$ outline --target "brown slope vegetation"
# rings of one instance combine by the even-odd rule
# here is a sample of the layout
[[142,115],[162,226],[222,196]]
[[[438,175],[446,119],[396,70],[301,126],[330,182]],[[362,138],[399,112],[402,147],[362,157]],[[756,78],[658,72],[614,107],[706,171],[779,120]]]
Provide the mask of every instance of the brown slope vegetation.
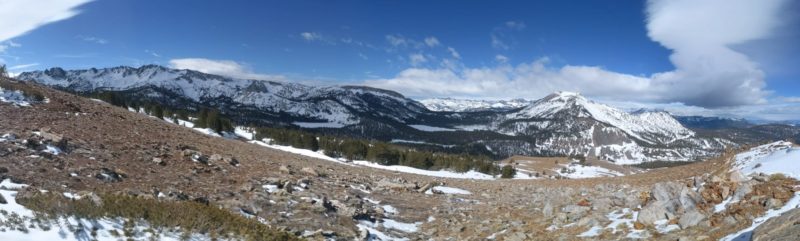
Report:
[[[627,205],[634,205],[655,183],[689,179],[709,173],[716,174],[725,169],[724,161],[731,157],[732,151],[717,159],[678,167],[657,169],[624,177],[571,180],[500,180],[490,181],[437,178],[341,164],[274,150],[241,141],[209,136],[190,129],[100,102],[39,86],[0,80],[43,95],[50,100],[27,108],[0,103],[0,134],[13,133],[20,139],[49,142],[63,147],[65,153],[53,156],[30,148],[0,154],[0,170],[7,170],[4,175],[43,189],[66,191],[92,191],[158,198],[160,192],[167,199],[194,200],[256,215],[264,219],[267,225],[318,238],[324,235],[347,239],[363,235],[354,225],[361,220],[377,220],[388,218],[408,223],[421,222],[416,233],[388,232],[396,235],[422,239],[447,237],[459,240],[481,240],[493,234],[498,237],[547,240],[557,237],[572,239],[587,225],[550,231],[544,230],[553,223],[553,210],[568,205],[583,205],[619,192],[617,199],[629,199]],[[445,185],[469,190],[473,195],[427,195],[422,193],[432,184]],[[370,203],[364,197],[398,208],[398,214],[388,214],[377,205]],[[206,163],[191,161],[195,153],[207,157],[220,156]],[[261,185],[274,185],[282,190],[266,193]],[[231,165],[232,158],[238,161],[238,165]]]

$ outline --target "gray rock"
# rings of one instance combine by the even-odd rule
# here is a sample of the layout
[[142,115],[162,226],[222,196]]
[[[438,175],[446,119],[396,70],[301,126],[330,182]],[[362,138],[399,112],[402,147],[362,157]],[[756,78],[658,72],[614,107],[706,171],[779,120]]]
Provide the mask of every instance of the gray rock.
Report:
[[775,198],[769,198],[771,199],[767,200],[765,207],[768,209],[777,209],[783,207],[784,203],[780,200]]
[[637,218],[637,221],[643,224],[649,225],[653,225],[656,221],[664,219],[668,219],[675,216],[676,205],[675,201],[654,201],[649,203],[644,207],[640,211]]
[[0,194],[0,204],[7,204],[7,200],[4,198],[2,194]]
[[683,210],[688,211],[694,210],[697,209],[697,204],[701,202],[702,202],[702,198],[700,194],[684,186],[681,190],[678,199]]
[[651,196],[654,200],[661,201],[666,201],[674,199],[680,194],[681,190],[685,188],[685,185],[675,182],[663,182],[659,183],[656,183],[653,187],[651,191]]
[[708,217],[702,213],[697,210],[692,210],[682,215],[678,221],[678,225],[679,224],[681,228],[686,229],[686,228],[698,225],[701,221],[703,221]]
[[566,213],[567,215],[567,221],[572,222],[573,222],[582,218],[583,218],[590,209],[591,208],[583,206],[575,205],[568,205],[562,208],[562,212]]
[[768,220],[753,231],[752,236],[752,241],[764,241],[768,240],[773,241],[789,241],[800,240],[800,208],[796,208],[777,217]]
[[734,170],[734,171],[730,173],[730,177],[729,178],[731,182],[735,182],[738,183],[743,182],[748,180],[748,178],[738,170]]
[[744,196],[753,191],[753,182],[751,181],[749,182],[744,182],[740,183],[733,195],[733,199],[736,200],[743,200]]
[[552,217],[554,213],[554,209],[553,205],[549,202],[546,202],[543,208],[542,209],[542,215],[547,218]]

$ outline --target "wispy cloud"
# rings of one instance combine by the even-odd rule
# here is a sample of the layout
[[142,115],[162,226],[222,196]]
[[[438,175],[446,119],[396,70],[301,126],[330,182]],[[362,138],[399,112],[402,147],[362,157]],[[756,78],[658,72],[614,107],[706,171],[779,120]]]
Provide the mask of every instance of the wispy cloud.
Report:
[[453,58],[457,59],[461,59],[461,57],[460,53],[456,51],[453,47],[448,47],[447,49],[449,53],[450,53]]
[[300,35],[304,40],[309,41],[321,40],[322,39],[322,35],[318,33],[312,32],[304,32],[300,33]]
[[105,44],[109,43],[109,41],[105,39],[97,37],[91,36],[86,36],[80,35],[76,37],[84,41],[99,44]]
[[284,80],[286,77],[279,75],[272,75],[255,73],[247,66],[231,60],[216,60],[201,58],[185,58],[181,59],[173,59],[169,61],[170,67],[178,69],[188,69],[210,74],[214,74],[236,78],[246,79],[267,80]]
[[495,56],[495,61],[497,61],[499,63],[507,63],[509,59],[509,58],[503,55],[499,54]]
[[161,57],[161,55],[153,51],[149,50],[148,51],[146,48],[145,53],[149,54],[154,57],[159,58]]
[[16,70],[27,69],[33,67],[41,65],[38,63],[30,63],[32,64],[27,64],[15,65],[8,68],[8,70]]
[[440,44],[439,40],[435,37],[427,37],[424,39],[424,43],[429,47],[435,47],[439,45],[441,45]]
[[496,49],[506,50],[510,49],[517,43],[512,33],[524,30],[526,27],[526,23],[519,21],[508,21],[492,29],[490,34],[491,46]]
[[91,1],[89,0],[39,0],[35,1],[25,0],[4,0],[0,2],[0,41],[8,40],[17,37],[35,29],[43,25],[71,18],[80,12],[74,8]]
[[800,103],[800,97],[780,97],[779,100],[783,102],[790,103]]
[[9,41],[0,42],[0,53],[4,53],[7,49],[14,47],[21,47],[21,44],[8,40]]
[[416,54],[410,54],[408,58],[409,58],[409,61],[412,66],[417,66],[422,64],[428,61],[428,60],[425,56],[425,55],[418,53],[414,53]]
[[99,55],[96,53],[81,53],[77,54],[57,54],[52,57],[56,58],[91,58],[96,57]]

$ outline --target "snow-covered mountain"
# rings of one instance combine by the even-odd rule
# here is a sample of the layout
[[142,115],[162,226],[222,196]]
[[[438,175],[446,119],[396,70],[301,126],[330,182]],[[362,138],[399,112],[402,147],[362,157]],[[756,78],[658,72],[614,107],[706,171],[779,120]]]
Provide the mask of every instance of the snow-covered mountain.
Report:
[[429,99],[425,99],[418,101],[432,111],[451,112],[470,112],[481,111],[504,110],[509,110],[524,107],[532,103],[532,101],[522,99],[500,100],[478,100],[464,99],[442,98],[433,98]]
[[341,127],[358,123],[368,116],[378,118],[390,118],[400,122],[418,118],[427,110],[424,106],[395,92],[367,87],[351,86],[315,87],[293,83],[229,78],[190,70],[171,69],[155,65],[147,65],[139,68],[125,67],[66,71],[60,68],[54,68],[44,71],[28,72],[18,75],[19,80],[28,80],[77,92],[116,91],[136,92],[140,95],[155,98],[159,98],[173,95],[191,102],[204,103],[223,109],[244,107],[253,108],[276,119],[282,119],[290,121],[302,120],[298,123],[314,123],[331,127]]
[[207,74],[190,70],[177,70],[149,64],[138,68],[121,67],[67,71],[59,68],[20,74],[17,79],[31,81],[79,93],[113,91],[130,98],[158,103],[174,109],[195,110],[206,107],[217,108],[240,124],[289,125],[331,133],[383,140],[404,140],[420,143],[433,143],[439,146],[448,146],[448,151],[465,152],[503,156],[516,155],[578,155],[593,156],[628,164],[650,161],[694,160],[715,155],[732,143],[723,139],[699,137],[696,133],[686,128],[666,112],[642,112],[630,113],[591,101],[576,93],[558,92],[536,101],[515,100],[494,102],[445,99],[429,100],[425,105],[395,92],[368,87],[352,86],[317,87],[285,82],[239,79]]
[[646,161],[667,160],[692,160],[700,156],[706,156],[732,143],[721,139],[697,138],[695,133],[683,126],[667,112],[643,112],[629,113],[606,105],[593,102],[577,93],[567,92],[557,92],[543,98],[520,110],[503,115],[490,125],[492,130],[510,135],[537,137],[537,142],[529,149],[542,154],[560,154],[594,156],[623,163],[630,164]]

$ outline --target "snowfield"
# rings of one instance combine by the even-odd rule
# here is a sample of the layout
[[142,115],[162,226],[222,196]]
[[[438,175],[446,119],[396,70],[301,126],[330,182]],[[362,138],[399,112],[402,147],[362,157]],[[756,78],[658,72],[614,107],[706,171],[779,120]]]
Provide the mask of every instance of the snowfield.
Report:
[[735,170],[740,170],[743,174],[748,175],[759,173],[770,174],[781,173],[789,177],[800,179],[800,147],[795,147],[791,142],[779,141],[752,148],[750,150],[736,155],[736,160],[733,165]]
[[408,126],[421,131],[431,132],[444,131],[456,131],[456,129],[454,129],[439,127],[424,125],[408,125]]
[[622,173],[605,168],[597,166],[585,166],[574,162],[561,169],[552,170],[558,172],[561,176],[566,177],[572,179],[593,178],[598,177],[608,177],[625,176]]
[[7,90],[0,87],[0,102],[7,103],[9,103],[16,106],[28,106],[32,105],[30,103],[21,91],[17,91]]

